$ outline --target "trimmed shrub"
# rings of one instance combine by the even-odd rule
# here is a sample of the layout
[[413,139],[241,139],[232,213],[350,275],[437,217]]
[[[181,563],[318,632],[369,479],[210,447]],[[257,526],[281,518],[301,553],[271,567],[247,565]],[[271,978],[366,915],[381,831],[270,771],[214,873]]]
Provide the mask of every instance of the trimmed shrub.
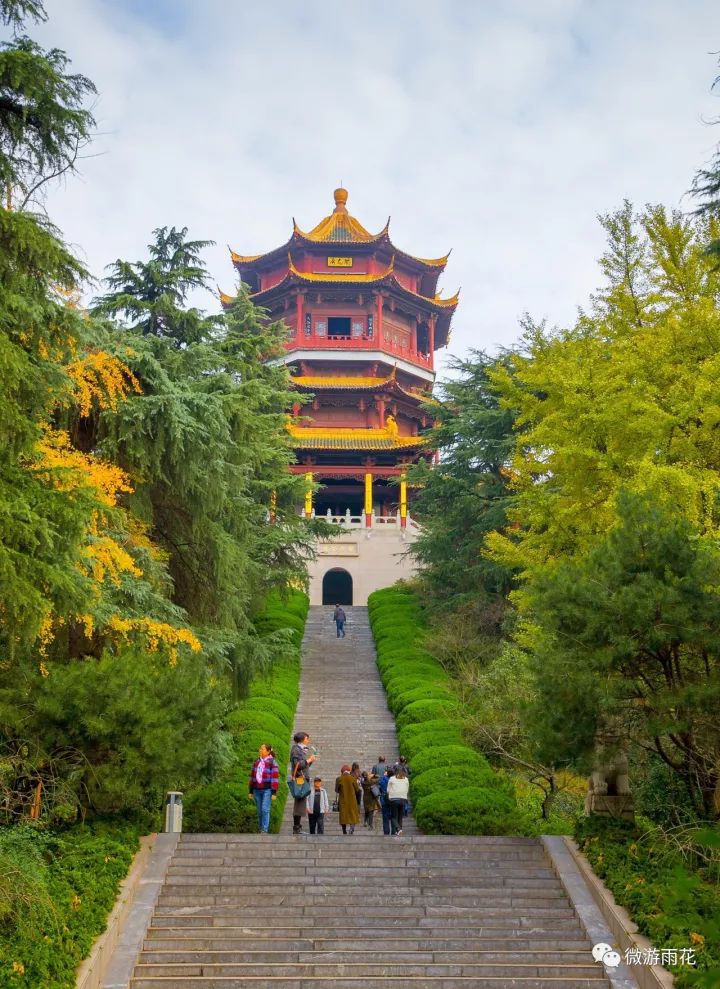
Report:
[[404,727],[398,734],[401,752],[409,758],[413,759],[424,750],[428,749],[432,750],[435,745],[462,744],[462,736],[459,726],[443,718],[428,721]]
[[485,759],[481,761],[485,764],[475,765],[468,762],[441,766],[418,774],[414,769],[410,779],[412,797],[415,802],[435,792],[439,793],[468,787],[472,788],[496,785],[495,773]]
[[185,826],[185,830],[201,833],[251,832],[257,830],[255,804],[248,799],[248,786],[242,783],[217,782],[192,792],[184,798],[184,823],[190,821],[190,827]]
[[[295,701],[289,693],[280,697],[276,694],[272,697],[265,695],[254,694],[243,702],[242,708],[245,713],[257,712],[262,715],[270,714],[285,725],[288,729],[292,728],[294,712]],[[291,704],[293,708],[292,716],[287,713]]]
[[415,814],[418,825],[426,834],[456,834],[503,835],[517,832],[519,825],[514,795],[495,785],[482,786],[471,786],[459,789],[437,791],[419,799],[415,805]]
[[289,729],[286,722],[281,720],[270,712],[262,712],[255,709],[248,710],[244,705],[232,713],[227,720],[227,726],[233,735],[239,739],[244,730],[251,731],[257,730],[266,733],[269,739],[282,738]]
[[413,724],[417,724],[450,716],[455,706],[451,700],[423,699],[411,703],[404,707],[396,718],[396,722],[398,730]]
[[421,829],[434,834],[508,834],[520,830],[520,819],[512,787],[495,772],[481,755],[463,742],[458,706],[452,692],[448,675],[440,663],[418,644],[424,622],[418,597],[408,588],[396,587],[372,593],[368,600],[369,617],[377,649],[377,664],[386,692],[389,706],[396,716],[400,751],[411,763],[411,791],[416,804],[416,818]]
[[415,757],[412,767],[413,777],[440,767],[458,765],[473,767],[483,767],[487,765],[487,761],[479,752],[464,745],[449,744],[431,748]]
[[[408,663],[405,667],[393,667],[383,677],[386,689],[392,695],[393,705],[388,704],[392,709],[402,700],[403,690],[408,688],[408,682],[413,683],[427,682],[437,686],[442,682],[437,679],[437,673],[435,667],[419,662]],[[390,702],[390,696],[387,701]]]
[[407,690],[407,684],[398,676],[398,683],[391,691],[390,681],[386,689],[388,703],[391,709],[397,713],[405,709],[408,705],[420,700],[433,700],[449,702],[454,701],[454,697],[444,686],[430,682],[420,684],[412,689]]

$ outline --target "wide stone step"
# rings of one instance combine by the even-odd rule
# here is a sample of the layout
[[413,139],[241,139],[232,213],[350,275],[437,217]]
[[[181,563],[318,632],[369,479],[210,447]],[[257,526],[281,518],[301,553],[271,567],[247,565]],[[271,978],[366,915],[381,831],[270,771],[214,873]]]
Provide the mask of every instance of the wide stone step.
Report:
[[181,977],[258,977],[269,974],[304,979],[312,977],[333,978],[351,975],[368,979],[389,976],[503,978],[559,978],[566,977],[592,979],[601,971],[591,957],[590,965],[559,965],[550,963],[508,964],[497,964],[477,962],[435,963],[408,959],[386,964],[376,964],[369,961],[353,963],[347,962],[294,962],[287,964],[273,964],[271,970],[263,963],[157,965],[140,962],[136,968],[136,979],[150,976]]
[[344,973],[342,977],[314,975],[308,978],[299,977],[271,976],[265,974],[261,978],[232,976],[218,977],[203,976],[178,978],[162,976],[133,978],[131,985],[132,989],[232,989],[236,986],[241,986],[245,989],[265,989],[269,986],[273,989],[314,989],[319,985],[327,985],[329,989],[396,989],[407,986],[419,989],[500,989],[601,989],[610,985],[601,973],[592,978],[563,977],[557,978],[535,978],[531,977],[509,978],[505,976],[479,978],[475,975],[444,977],[411,976],[405,975],[375,978],[369,988],[366,976],[351,976]]
[[[306,936],[310,925],[314,934],[340,928],[353,931],[373,929],[383,931],[397,930],[401,929],[412,932],[422,929],[439,930],[453,928],[452,936],[461,936],[460,932],[471,934],[494,932],[511,932],[514,928],[525,936],[529,927],[535,933],[553,934],[568,931],[576,932],[580,930],[579,923],[575,917],[541,919],[532,917],[518,916],[493,918],[487,916],[480,925],[461,916],[447,917],[417,917],[413,911],[409,916],[394,914],[380,915],[375,911],[370,915],[362,915],[354,918],[345,914],[325,916],[318,924],[301,916],[297,911],[281,924],[273,925],[273,930],[297,929],[298,936]],[[152,927],[206,927],[209,919],[213,928],[220,929],[243,927],[252,928],[256,919],[251,916],[240,918],[236,911],[230,914],[207,907],[157,908]]]
[[[545,899],[519,897],[515,898],[490,899],[482,897],[426,897],[410,894],[367,894],[363,896],[338,897],[333,893],[301,893],[292,897],[280,893],[264,895],[263,904],[267,907],[284,907],[300,909],[306,906],[329,906],[356,915],[366,907],[374,910],[384,907],[396,907],[411,908],[421,911],[426,906],[428,915],[451,907],[468,911],[468,916],[480,918],[510,914],[519,911],[526,915],[541,916],[566,916],[561,898],[552,902],[556,905],[551,907]],[[258,894],[246,895],[189,898],[163,897],[157,902],[160,907],[216,906],[233,907],[242,910],[258,903]]]
[[357,944],[353,948],[339,947],[307,950],[292,948],[267,950],[190,948],[184,944],[182,950],[175,948],[161,948],[144,949],[140,962],[149,965],[189,965],[276,964],[285,965],[299,962],[304,965],[333,962],[351,965],[364,965],[371,959],[373,964],[382,966],[410,963],[500,965],[526,965],[531,964],[561,966],[575,965],[588,966],[588,949],[569,951],[560,949],[541,951],[536,948],[532,951],[478,950],[466,947],[447,949],[409,946],[391,947],[383,945],[370,951],[365,947],[358,949]]
[[[587,961],[588,946],[584,938],[558,940],[547,936],[490,938],[468,936],[461,938],[437,938],[429,934],[423,938],[402,937],[384,937],[376,931],[366,932],[372,939],[373,951],[378,953],[404,951],[430,951],[434,952],[453,951],[512,954],[531,951],[538,956],[547,953],[565,958],[570,955],[581,957],[582,962]],[[189,937],[186,929],[174,932],[149,931],[145,941],[143,949],[146,953],[161,951],[181,951],[255,952],[261,950],[269,952],[336,951],[358,951],[358,936],[350,938],[257,938],[253,935],[235,936],[195,936],[201,932],[195,931]]]

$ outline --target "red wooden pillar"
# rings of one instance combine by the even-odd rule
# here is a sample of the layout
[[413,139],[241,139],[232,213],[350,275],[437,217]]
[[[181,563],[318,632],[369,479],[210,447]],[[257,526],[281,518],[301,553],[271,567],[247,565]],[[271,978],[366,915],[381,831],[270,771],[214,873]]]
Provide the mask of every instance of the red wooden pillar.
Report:
[[386,412],[385,405],[385,399],[382,397],[377,397],[376,402],[379,418],[379,428],[384,429],[385,427],[385,416]]
[[381,342],[383,338],[382,333],[382,327],[383,305],[384,301],[382,295],[378,292],[376,297],[377,305],[377,336],[378,342]]
[[304,297],[305,296],[299,291],[296,296],[296,308],[297,312],[296,331],[296,340],[299,345],[301,343],[303,336]]
[[431,316],[428,324],[429,338],[429,355],[431,366],[434,366],[434,354],[435,344],[434,340],[435,324],[435,317]]

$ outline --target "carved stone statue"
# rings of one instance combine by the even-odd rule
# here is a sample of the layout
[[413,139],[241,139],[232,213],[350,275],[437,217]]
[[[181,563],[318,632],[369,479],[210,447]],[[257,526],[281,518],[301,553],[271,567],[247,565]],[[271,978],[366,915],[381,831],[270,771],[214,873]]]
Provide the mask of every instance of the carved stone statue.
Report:
[[630,820],[634,820],[634,806],[629,784],[628,765],[627,754],[619,738],[598,733],[596,738],[594,768],[588,782],[588,790],[585,802],[585,815],[598,815],[619,817]]

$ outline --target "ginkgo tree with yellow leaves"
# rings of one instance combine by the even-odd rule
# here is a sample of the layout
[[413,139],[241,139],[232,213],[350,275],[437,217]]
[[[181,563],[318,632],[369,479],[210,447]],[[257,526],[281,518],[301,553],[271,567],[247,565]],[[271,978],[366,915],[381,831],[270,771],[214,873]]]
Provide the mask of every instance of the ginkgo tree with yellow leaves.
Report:
[[600,263],[607,281],[571,329],[554,333],[527,321],[522,351],[493,370],[492,381],[504,405],[516,410],[517,443],[509,467],[514,498],[509,527],[486,537],[488,554],[516,573],[520,584],[512,596],[520,613],[519,639],[533,658],[539,698],[532,713],[546,758],[581,761],[599,731],[617,733],[658,756],[684,781],[698,814],[720,816],[720,735],[714,715],[720,700],[720,613],[715,605],[720,583],[720,393],[720,279],[704,247],[719,235],[713,220],[692,220],[658,206],[636,213],[628,203],[614,215],[602,217],[609,244]]

